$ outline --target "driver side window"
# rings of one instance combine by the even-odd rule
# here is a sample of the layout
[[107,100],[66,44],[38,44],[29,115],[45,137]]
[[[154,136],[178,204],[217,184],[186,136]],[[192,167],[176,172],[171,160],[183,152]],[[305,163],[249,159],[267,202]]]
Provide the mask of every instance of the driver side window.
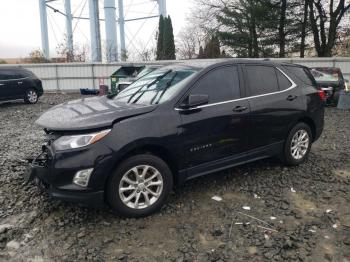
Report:
[[193,85],[195,86],[191,89],[190,94],[201,94],[209,96],[209,104],[214,103],[226,101],[240,98],[239,79],[237,66],[222,66],[212,70],[208,72]]

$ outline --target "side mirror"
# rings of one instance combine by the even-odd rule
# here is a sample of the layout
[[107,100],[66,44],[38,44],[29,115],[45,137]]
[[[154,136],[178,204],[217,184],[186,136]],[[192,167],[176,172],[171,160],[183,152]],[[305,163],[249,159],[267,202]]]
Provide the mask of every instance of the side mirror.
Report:
[[205,94],[190,94],[186,100],[186,101],[181,104],[181,108],[184,109],[191,109],[191,108],[206,104],[209,102],[209,96]]

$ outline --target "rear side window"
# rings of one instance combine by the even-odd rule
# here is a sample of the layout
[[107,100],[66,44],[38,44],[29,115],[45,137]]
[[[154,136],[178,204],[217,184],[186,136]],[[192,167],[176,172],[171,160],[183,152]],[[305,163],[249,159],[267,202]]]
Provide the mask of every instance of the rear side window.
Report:
[[275,70],[275,67],[256,65],[248,65],[244,68],[246,68],[247,78],[251,96],[271,93],[279,91],[278,83]]
[[303,67],[286,65],[284,66],[295,76],[304,83],[308,85],[314,85],[314,81],[313,77],[309,71],[309,70]]
[[277,70],[276,71],[277,77],[280,90],[285,90],[291,87],[292,85],[292,84],[288,79],[281,71]]
[[29,71],[23,70],[19,70],[17,73],[18,78],[22,78],[31,77],[33,76],[33,73]]
[[210,71],[206,74],[195,84],[190,93],[193,94],[207,94],[209,97],[209,103],[213,103],[225,101],[240,98],[239,79],[237,66],[223,66],[218,68],[217,68]]
[[0,80],[7,80],[16,79],[17,77],[14,71],[12,70],[0,70]]

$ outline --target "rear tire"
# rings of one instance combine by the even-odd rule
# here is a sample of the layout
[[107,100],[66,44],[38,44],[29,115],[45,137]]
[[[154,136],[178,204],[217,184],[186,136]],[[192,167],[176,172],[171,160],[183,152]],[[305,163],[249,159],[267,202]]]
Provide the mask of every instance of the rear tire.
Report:
[[173,186],[173,179],[171,171],[167,164],[163,160],[156,156],[148,154],[141,154],[130,157],[122,162],[108,180],[106,187],[107,197],[108,203],[115,212],[125,217],[142,217],[147,216],[159,210],[163,205]]
[[34,104],[38,102],[38,97],[39,99],[38,92],[34,89],[31,88],[27,90],[25,94],[24,101],[29,104]]
[[312,133],[310,128],[305,122],[300,122],[293,127],[290,131],[285,142],[281,158],[283,162],[287,165],[291,166],[295,166],[300,164],[304,162],[307,158],[311,148],[312,140]]

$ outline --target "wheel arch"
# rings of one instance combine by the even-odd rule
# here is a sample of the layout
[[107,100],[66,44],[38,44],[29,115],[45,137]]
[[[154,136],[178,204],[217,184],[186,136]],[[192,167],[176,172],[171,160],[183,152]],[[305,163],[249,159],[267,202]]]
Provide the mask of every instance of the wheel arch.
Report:
[[164,146],[158,144],[152,143],[141,144],[143,145],[134,146],[130,146],[127,150],[123,149],[123,154],[116,160],[112,168],[105,181],[105,188],[107,184],[109,180],[109,179],[120,163],[121,163],[128,158],[134,155],[143,154],[151,154],[156,156],[163,160],[169,167],[172,173],[174,184],[177,182],[178,165],[175,157],[171,152],[171,151]]
[[299,118],[296,124],[302,122],[306,124],[310,127],[312,135],[312,141],[314,141],[316,136],[316,127],[315,122],[311,119],[313,118],[305,116],[300,118]]

